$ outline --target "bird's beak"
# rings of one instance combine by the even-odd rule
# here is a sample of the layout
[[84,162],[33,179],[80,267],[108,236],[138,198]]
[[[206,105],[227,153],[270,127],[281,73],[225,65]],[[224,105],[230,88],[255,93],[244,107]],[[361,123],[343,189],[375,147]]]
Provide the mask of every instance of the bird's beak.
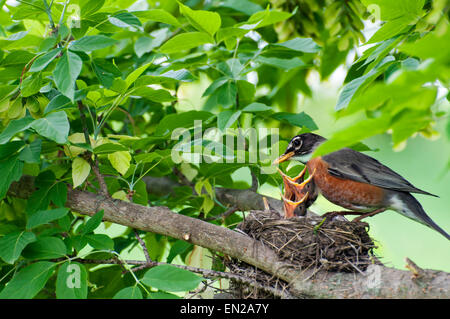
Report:
[[276,165],[287,160],[293,156],[294,156],[295,152],[293,151],[286,153],[282,155],[278,158],[271,164]]

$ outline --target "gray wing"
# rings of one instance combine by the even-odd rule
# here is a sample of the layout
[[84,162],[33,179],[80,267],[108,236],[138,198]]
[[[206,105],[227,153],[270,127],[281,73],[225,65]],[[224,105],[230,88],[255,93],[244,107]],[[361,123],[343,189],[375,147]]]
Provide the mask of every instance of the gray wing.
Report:
[[419,189],[414,186],[401,176],[375,159],[364,154],[348,148],[344,148],[340,150],[321,157],[329,164],[328,172],[332,175],[339,178],[344,178],[381,187],[384,188],[399,191],[417,193],[439,197],[437,196]]

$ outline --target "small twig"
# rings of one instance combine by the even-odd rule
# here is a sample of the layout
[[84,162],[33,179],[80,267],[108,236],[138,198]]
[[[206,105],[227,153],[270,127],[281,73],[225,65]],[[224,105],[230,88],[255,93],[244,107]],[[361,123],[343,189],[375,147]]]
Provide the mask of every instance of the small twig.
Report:
[[[109,194],[107,186],[103,176],[100,172],[98,160],[97,155],[94,154],[94,160],[91,159],[91,152],[89,152],[89,161],[92,169],[98,181],[100,188],[100,194],[106,197],[109,197]],[[86,107],[85,107],[83,103],[79,100],[77,103],[80,115],[80,118],[82,126],[86,144],[92,149],[92,145],[87,124],[86,116],[84,111]]]
[[51,15],[51,9],[47,3],[47,2],[48,1],[44,0],[43,1],[45,8],[45,10],[48,16],[51,28],[53,29],[51,30],[56,30],[56,27],[54,23],[53,19]]
[[118,107],[118,110],[122,112],[126,115],[130,122],[132,126],[134,134],[136,134],[136,129],[135,122],[133,118],[129,112],[121,107]]
[[94,161],[91,160],[90,162],[92,170],[94,173],[96,177],[100,187],[100,191],[101,195],[106,196],[104,197],[109,197],[109,194],[108,189],[106,183],[104,179],[104,176],[100,173],[98,159],[96,155],[93,156],[95,157]]
[[405,259],[406,263],[405,268],[406,268],[412,272],[414,280],[415,279],[416,279],[423,276],[424,272],[423,269],[422,269],[410,259],[407,256]]
[[77,103],[80,115],[80,118],[82,126],[86,144],[92,147],[92,145],[90,139],[87,123],[85,113],[84,111],[85,107],[83,103],[82,103],[80,99]]
[[268,202],[266,197],[263,197],[264,210],[266,211],[270,211],[270,206]]
[[144,241],[140,236],[136,229],[134,229],[134,232],[135,236],[140,244],[143,250],[146,260],[148,264],[152,264],[154,263],[150,257],[148,250]]

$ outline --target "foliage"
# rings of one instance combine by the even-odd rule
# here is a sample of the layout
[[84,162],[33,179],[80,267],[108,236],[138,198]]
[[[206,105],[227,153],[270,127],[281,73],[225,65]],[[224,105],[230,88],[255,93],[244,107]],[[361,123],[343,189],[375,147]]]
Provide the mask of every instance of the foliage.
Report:
[[[194,289],[203,279],[188,271],[162,265],[149,270],[123,274],[119,266],[98,267],[94,264],[77,263],[76,257],[89,258],[96,253],[106,258],[119,258],[139,243],[130,229],[115,237],[97,229],[102,223],[102,211],[85,221],[82,216],[65,208],[68,187],[97,192],[101,188],[94,170],[98,168],[112,197],[145,205],[164,205],[181,214],[199,218],[218,215],[227,210],[215,198],[214,187],[245,188],[251,186],[234,183],[230,175],[242,166],[250,167],[260,184],[278,185],[281,181],[276,174],[262,174],[261,168],[270,167],[271,159],[263,156],[250,163],[193,163],[181,156],[181,162],[174,161],[171,151],[180,141],[171,137],[184,127],[193,139],[187,146],[194,149],[210,150],[209,154],[224,158],[242,156],[233,150],[225,156],[220,150],[230,151],[223,143],[228,138],[250,140],[243,132],[250,127],[280,127],[281,142],[270,144],[268,151],[283,150],[292,134],[319,129],[313,119],[296,108],[298,94],[312,95],[306,79],[310,72],[318,71],[323,81],[343,63],[356,46],[374,44],[355,59],[348,72],[336,109],[338,117],[360,115],[360,121],[337,133],[316,152],[322,154],[391,130],[394,146],[400,145],[417,132],[431,137],[435,120],[448,114],[439,109],[438,88],[449,86],[449,47],[448,6],[444,0],[412,0],[392,1],[370,0],[335,1],[321,0],[252,1],[248,0],[203,1],[191,0],[184,3],[173,1],[83,0],[61,1],[29,0],[13,5],[6,4],[0,14],[0,169],[4,174],[0,181],[0,298],[84,298],[95,297],[142,298],[177,297],[170,293]],[[145,234],[153,260],[171,262],[176,258],[183,262],[194,253],[192,244],[154,234]],[[143,176],[179,178],[179,173],[184,174],[195,187],[195,194],[187,187],[180,187],[173,194],[158,197],[147,193]],[[8,195],[9,186],[24,175],[35,176],[36,190],[28,200]],[[208,84],[198,105],[187,108],[182,105],[184,89],[207,78]],[[365,19],[381,19],[382,25],[367,42],[362,32]],[[199,144],[195,120],[202,120],[201,132],[216,126],[221,134],[219,139],[205,137]],[[240,220],[235,214],[225,220],[212,222],[230,227]],[[71,272],[79,273],[80,283],[72,282]],[[244,150],[244,159],[249,159],[253,150]],[[269,132],[268,139],[275,142],[279,137]]]

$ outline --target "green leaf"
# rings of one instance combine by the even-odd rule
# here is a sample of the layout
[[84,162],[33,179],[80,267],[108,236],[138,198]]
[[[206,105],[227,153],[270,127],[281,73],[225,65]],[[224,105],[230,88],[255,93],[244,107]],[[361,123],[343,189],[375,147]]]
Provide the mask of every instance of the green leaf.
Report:
[[13,264],[19,257],[24,248],[29,244],[36,241],[36,237],[34,233],[25,231],[18,232],[14,232],[6,235],[0,239],[0,256],[6,263]]
[[316,53],[321,50],[320,49],[320,45],[319,47],[311,38],[302,38],[298,37],[281,43],[271,44],[267,47],[270,48],[278,48],[280,49],[296,51],[306,53]]
[[[26,227],[29,229],[35,228],[36,227],[50,222],[61,218],[67,215],[69,211],[67,208],[56,208],[58,209],[43,210],[39,210],[33,213],[29,214]],[[56,185],[64,185],[63,183],[59,183]],[[50,192],[50,196],[54,196],[51,194],[54,192]]]
[[274,57],[270,57],[258,56],[255,60],[255,62],[257,62],[268,65],[287,70],[299,67],[306,67],[306,64],[301,60],[297,57],[295,57],[291,59],[283,59]]
[[249,82],[245,80],[238,80],[237,82],[236,80],[238,99],[239,105],[246,105],[250,103],[254,100],[256,91],[256,88],[254,84]]
[[441,33],[437,32],[430,32],[420,39],[416,41],[412,42],[406,42],[402,44],[399,48],[399,50],[410,55],[419,57],[424,60],[428,59],[433,57],[439,60],[448,61],[448,57],[450,54],[450,47],[448,44],[450,41],[450,28],[447,28],[446,32]]
[[184,69],[179,70],[167,72],[159,76],[151,75],[144,75],[139,78],[135,83],[135,87],[138,87],[146,85],[157,84],[171,83],[175,84],[179,81],[187,81],[185,82],[191,81],[194,79],[191,73]]
[[85,235],[85,239],[86,238],[89,245],[95,249],[102,250],[113,250],[114,248],[114,241],[108,236],[104,234],[88,234],[90,235]]
[[123,144],[113,143],[104,143],[106,144],[102,144],[94,148],[94,153],[97,154],[106,154],[113,153],[119,151],[128,151],[128,148],[122,145]]
[[379,75],[390,65],[394,62],[394,57],[386,57],[375,67],[367,73],[360,77],[353,80],[344,86],[339,96],[335,109],[337,111],[346,108],[353,98],[358,94]]
[[300,127],[305,127],[312,131],[318,129],[318,128],[313,119],[308,115],[304,112],[293,114],[295,113],[291,113],[281,112],[280,113],[276,113],[271,116],[276,119],[281,121],[285,121],[292,125]]
[[81,228],[79,233],[82,235],[85,235],[93,232],[101,223],[103,218],[104,212],[104,210],[101,210],[95,214],[90,218],[88,220]]
[[26,208],[26,212],[31,215],[32,214],[39,210],[45,210],[47,209],[49,204],[50,204],[50,198],[48,195],[50,188],[51,190],[51,185],[46,187],[42,187],[34,192],[33,193],[28,200]]
[[119,77],[122,75],[121,71],[112,63],[107,60],[103,59],[94,59],[92,62],[92,66],[96,75],[99,80],[101,84],[107,88],[109,88],[113,85],[114,78]]
[[30,126],[40,135],[56,142],[56,143],[63,144],[67,142],[68,135],[70,126],[66,113],[62,111],[51,113],[46,116],[46,117],[35,120]]
[[134,45],[134,49],[136,53],[137,56],[140,57],[144,55],[145,53],[149,52],[154,48],[155,48],[153,39],[147,36],[142,36],[144,37],[141,37],[137,40],[136,41]]
[[19,154],[19,159],[27,163],[40,163],[41,148],[42,144],[42,140],[41,139],[37,139],[30,144],[25,146]]
[[133,202],[140,205],[147,206],[148,202],[148,194],[145,182],[141,179],[135,184],[134,189],[136,193],[134,194],[133,198]]
[[88,276],[87,271],[84,265],[76,262],[66,261],[59,267],[57,276],[56,281],[56,297],[59,299],[86,299],[88,291]]
[[55,48],[43,55],[36,59],[29,70],[29,72],[38,72],[46,68],[48,64],[50,64],[58,55],[60,53],[62,49],[60,48]]
[[0,65],[3,67],[11,66],[16,65],[25,66],[34,56],[34,54],[28,51],[24,50],[15,50],[17,51],[13,51],[4,57],[4,59],[0,61]]
[[272,109],[272,107],[268,106],[265,104],[257,102],[255,102],[248,105],[242,109],[242,112],[247,112],[251,113],[256,112],[260,112],[271,111]]
[[241,114],[241,111],[226,110],[224,111],[219,113],[217,118],[218,128],[222,131],[223,131],[227,128],[231,127],[239,118]]
[[280,22],[290,18],[292,15],[292,13],[282,11],[274,10],[270,10],[269,9],[254,13],[248,20],[245,25],[241,26],[241,28],[249,28],[254,29],[263,27]]
[[127,151],[118,151],[116,152],[107,154],[108,158],[108,159],[113,167],[117,170],[120,174],[125,175],[128,170],[130,166],[131,156],[129,152]]
[[131,96],[137,96],[145,98],[152,101],[161,103],[164,102],[171,102],[176,100],[176,98],[171,95],[167,90],[161,89],[154,89],[150,87],[144,86],[142,87],[136,88],[138,89],[132,91]]
[[180,10],[181,14],[183,14],[188,20],[191,25],[199,31],[208,33],[209,35],[213,36],[221,26],[221,19],[219,14],[215,12],[206,11],[202,10],[193,10],[187,6],[186,6],[179,2]]
[[164,117],[160,122],[155,131],[155,135],[162,136],[168,134],[172,131],[177,128],[190,128],[194,126],[194,121],[203,121],[203,123],[208,122],[215,117],[212,113],[204,111],[190,111],[177,114],[170,114]]
[[146,70],[152,63],[150,62],[138,68],[129,74],[125,80],[126,86],[125,85],[125,90],[138,79],[140,75],[146,71]]
[[169,254],[167,258],[167,263],[172,263],[173,259],[178,255],[180,255],[191,249],[192,249],[193,245],[185,241],[179,240],[177,240],[172,246],[170,250]]
[[102,49],[113,45],[118,42],[117,41],[109,37],[102,35],[96,35],[92,36],[85,36],[81,38],[78,40],[71,42],[69,49],[75,51],[92,51]]
[[135,285],[136,286],[127,287],[122,289],[114,295],[113,299],[143,299],[142,293],[140,289]]
[[40,73],[35,73],[28,77],[22,82],[21,88],[21,93],[23,97],[28,97],[37,93],[38,93],[42,85],[42,79]]
[[55,111],[63,109],[68,107],[72,107],[74,105],[70,99],[64,95],[63,94],[59,94],[52,98],[48,104],[47,105],[44,111],[44,114],[47,114],[53,111]]
[[58,90],[63,94],[73,101],[74,100],[75,86],[75,82],[82,69],[82,61],[80,57],[76,54],[70,51],[66,51],[59,59],[53,72],[53,79]]
[[121,12],[109,17],[108,19],[110,23],[118,27],[125,28],[130,26],[132,27],[136,27],[138,28],[142,26],[142,24],[138,18],[136,16],[129,12]]
[[88,162],[82,158],[78,157],[73,160],[72,165],[72,173],[73,187],[75,188],[83,183],[89,175],[91,168]]
[[383,116],[378,118],[372,119],[368,119],[360,121],[344,129],[337,132],[329,139],[318,147],[312,156],[321,156],[340,149],[344,147],[348,147],[352,145],[369,137],[379,134],[383,133],[389,128],[390,124],[390,120],[388,116]]
[[380,16],[381,20],[390,20],[398,18],[406,14],[415,15],[419,15],[424,5],[425,0],[404,0],[400,1],[380,0],[362,0],[362,2],[366,7],[372,4],[377,6],[380,11]]
[[226,108],[232,105],[235,105],[236,101],[237,88],[236,87],[235,83],[232,81],[228,81],[218,89],[216,91],[213,95],[217,98],[217,103],[221,105]]
[[71,236],[72,245],[75,250],[77,251],[81,251],[87,244],[87,238],[86,240],[85,236],[75,235],[73,236]]
[[32,264],[20,270],[0,293],[0,299],[31,299],[43,288],[52,274],[56,264],[48,261],[40,261]]
[[204,97],[212,94],[220,87],[229,81],[229,79],[225,76],[223,77],[221,77],[213,81],[204,92],[202,96]]
[[23,168],[24,166],[24,162],[18,159],[19,155],[17,155],[12,158],[9,158],[4,161],[0,161],[0,172],[2,172],[2,178],[0,178],[0,201],[5,197],[10,186],[13,181],[18,181],[22,175]]
[[156,160],[160,160],[162,157],[161,155],[155,152],[151,152],[147,153],[142,153],[135,156],[135,159],[136,163],[142,163],[140,164],[146,163],[150,163]]
[[251,15],[259,11],[262,11],[263,9],[261,6],[251,1],[247,0],[225,0],[220,3],[220,7],[225,7],[230,8],[243,13],[250,16]]
[[37,241],[31,243],[24,249],[22,254],[25,258],[35,260],[48,259],[52,259],[62,257],[67,254],[67,250],[66,246],[63,241],[59,238],[50,236],[41,236],[43,237],[38,237]]
[[10,140],[14,135],[25,130],[29,128],[34,121],[34,120],[31,116],[27,116],[20,119],[11,121],[8,125],[3,131],[0,135],[0,144],[4,144]]
[[417,18],[413,16],[406,15],[393,20],[387,22],[379,29],[377,31],[366,43],[367,44],[380,42],[391,38],[407,30],[408,25],[414,22]]
[[1,145],[0,146],[0,160],[2,160],[10,156],[16,152],[20,149],[25,145],[25,142],[23,141],[11,141],[11,142]]
[[136,11],[132,12],[133,14],[142,20],[148,20],[155,21],[172,25],[176,27],[180,27],[180,24],[176,18],[171,14],[167,11],[162,9],[148,9],[150,10],[140,11]]
[[143,283],[150,286],[161,290],[174,292],[181,291],[187,291],[195,289],[203,279],[203,278],[189,271],[182,269],[169,265],[161,265],[154,267],[147,271],[142,279]]
[[159,48],[160,52],[168,54],[181,52],[187,50],[194,48],[207,43],[212,43],[214,42],[213,38],[209,35],[203,32],[189,32],[187,33],[182,33],[177,35],[170,39],[166,42]]
[[83,18],[88,16],[96,12],[101,9],[105,2],[105,0],[99,0],[95,1],[87,0],[80,0],[80,4],[81,10],[80,9],[81,17]]
[[428,110],[414,110],[407,108],[401,112],[394,117],[391,127],[392,131],[392,141],[395,147],[399,146],[404,141],[415,133],[426,128],[432,121]]

